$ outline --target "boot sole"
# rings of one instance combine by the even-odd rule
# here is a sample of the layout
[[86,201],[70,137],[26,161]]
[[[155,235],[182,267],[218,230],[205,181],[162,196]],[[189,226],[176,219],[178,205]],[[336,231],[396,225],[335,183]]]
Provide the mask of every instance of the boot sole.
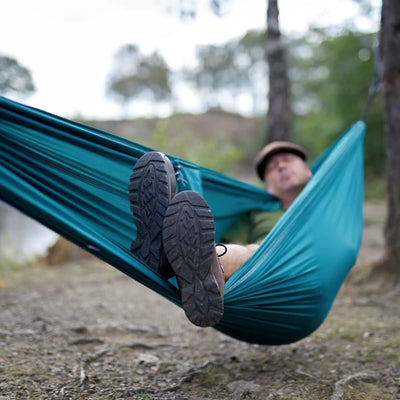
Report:
[[215,233],[213,217],[207,203],[197,192],[185,191],[177,194],[169,205],[164,221],[163,236],[164,250],[177,278],[181,293],[183,308],[188,319],[194,324],[201,327],[213,326],[219,322],[223,314],[223,300],[216,280],[212,272],[211,264],[213,259]]
[[[162,231],[163,223],[166,211],[172,198],[176,193],[176,186],[173,166],[169,160],[163,153],[157,152],[148,152],[138,160],[130,177],[129,190],[129,197],[131,210],[133,215],[133,219],[137,229],[137,239],[131,243],[131,252],[152,268],[165,275],[165,271],[162,271],[163,267],[163,258]],[[172,275],[172,269],[168,275],[167,278]]]

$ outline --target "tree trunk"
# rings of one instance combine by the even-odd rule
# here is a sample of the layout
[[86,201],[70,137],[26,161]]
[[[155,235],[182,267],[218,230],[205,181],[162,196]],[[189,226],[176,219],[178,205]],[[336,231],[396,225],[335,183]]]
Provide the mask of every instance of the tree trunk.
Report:
[[292,120],[292,114],[290,100],[290,93],[284,42],[283,43],[279,27],[279,13],[277,0],[268,0],[267,19],[267,33],[265,43],[266,56],[269,67],[269,106],[267,116],[267,142],[278,140],[289,140],[291,136]]
[[392,270],[396,271],[397,279],[400,279],[400,0],[383,0],[382,13],[381,40],[381,52],[383,67],[383,74],[382,91],[384,107],[386,146],[386,155],[388,216],[385,227],[385,238],[388,261],[388,265]]

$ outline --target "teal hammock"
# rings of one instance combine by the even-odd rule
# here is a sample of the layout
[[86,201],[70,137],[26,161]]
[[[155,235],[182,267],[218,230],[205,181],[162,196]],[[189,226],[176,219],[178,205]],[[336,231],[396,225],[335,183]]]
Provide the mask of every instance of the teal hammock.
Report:
[[[252,343],[275,345],[295,342],[309,335],[319,327],[326,317],[345,277],[355,263],[361,241],[363,225],[363,142],[365,123],[358,121],[326,150],[312,166],[313,176],[307,186],[266,238],[254,256],[229,279],[226,285],[224,298],[225,310],[223,318],[215,328],[232,337]],[[74,122],[0,97],[0,198],[179,306],[181,306],[179,292],[173,281],[168,281],[130,253],[130,243],[136,236],[128,198],[128,182],[133,167],[138,158],[151,149],[103,131]],[[278,200],[261,189],[170,155],[172,163],[178,170],[178,190],[195,190],[204,196],[210,207],[215,219],[217,242],[236,216],[253,209],[275,210],[280,207]]]

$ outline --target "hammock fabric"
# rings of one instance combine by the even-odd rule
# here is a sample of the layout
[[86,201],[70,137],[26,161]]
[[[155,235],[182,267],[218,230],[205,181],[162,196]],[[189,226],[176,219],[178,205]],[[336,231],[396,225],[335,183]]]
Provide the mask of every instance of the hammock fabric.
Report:
[[[355,262],[361,242],[363,223],[363,140],[365,125],[360,120],[338,139],[312,166],[313,176],[307,186],[269,234],[253,257],[227,281],[224,298],[225,308],[223,319],[215,328],[232,337],[252,343],[275,345],[290,343],[306,337],[322,324],[346,275]],[[128,182],[133,167],[138,158],[151,149],[116,136],[0,97],[0,198],[181,307],[180,296],[174,282],[168,281],[131,254],[129,250],[131,242],[136,236],[128,198]],[[178,190],[194,189],[205,197],[215,218],[217,242],[232,221],[240,214],[253,209],[276,210],[280,202],[263,190],[170,155],[172,163],[179,169]]]

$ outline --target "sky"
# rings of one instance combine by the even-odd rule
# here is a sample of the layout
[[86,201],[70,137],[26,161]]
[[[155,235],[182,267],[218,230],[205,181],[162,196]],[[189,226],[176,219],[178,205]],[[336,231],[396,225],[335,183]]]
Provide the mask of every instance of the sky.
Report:
[[[141,52],[146,54],[158,50],[172,69],[193,65],[196,46],[204,44],[221,44],[233,38],[239,38],[249,30],[265,28],[266,10],[266,0],[232,0],[224,18],[219,18],[212,14],[207,6],[209,0],[198,0],[198,14],[196,19],[188,21],[179,20],[178,13],[168,12],[168,5],[179,0],[0,0],[0,54],[13,57],[30,70],[37,91],[30,97],[14,99],[49,112],[69,118],[76,117],[108,119],[121,117],[121,107],[105,97],[106,80],[112,66],[113,55],[125,44],[138,44]],[[339,26],[346,20],[357,20],[360,28],[376,30],[379,26],[379,0],[373,0],[377,10],[368,20],[359,18],[358,7],[350,0],[279,0],[281,29],[284,34],[303,33],[312,26]],[[130,116],[147,115],[155,111],[153,106],[144,103],[135,105]],[[196,99],[188,93],[183,103],[189,111],[196,111]],[[168,114],[169,108],[157,110]],[[192,3],[196,0],[185,0]]]

